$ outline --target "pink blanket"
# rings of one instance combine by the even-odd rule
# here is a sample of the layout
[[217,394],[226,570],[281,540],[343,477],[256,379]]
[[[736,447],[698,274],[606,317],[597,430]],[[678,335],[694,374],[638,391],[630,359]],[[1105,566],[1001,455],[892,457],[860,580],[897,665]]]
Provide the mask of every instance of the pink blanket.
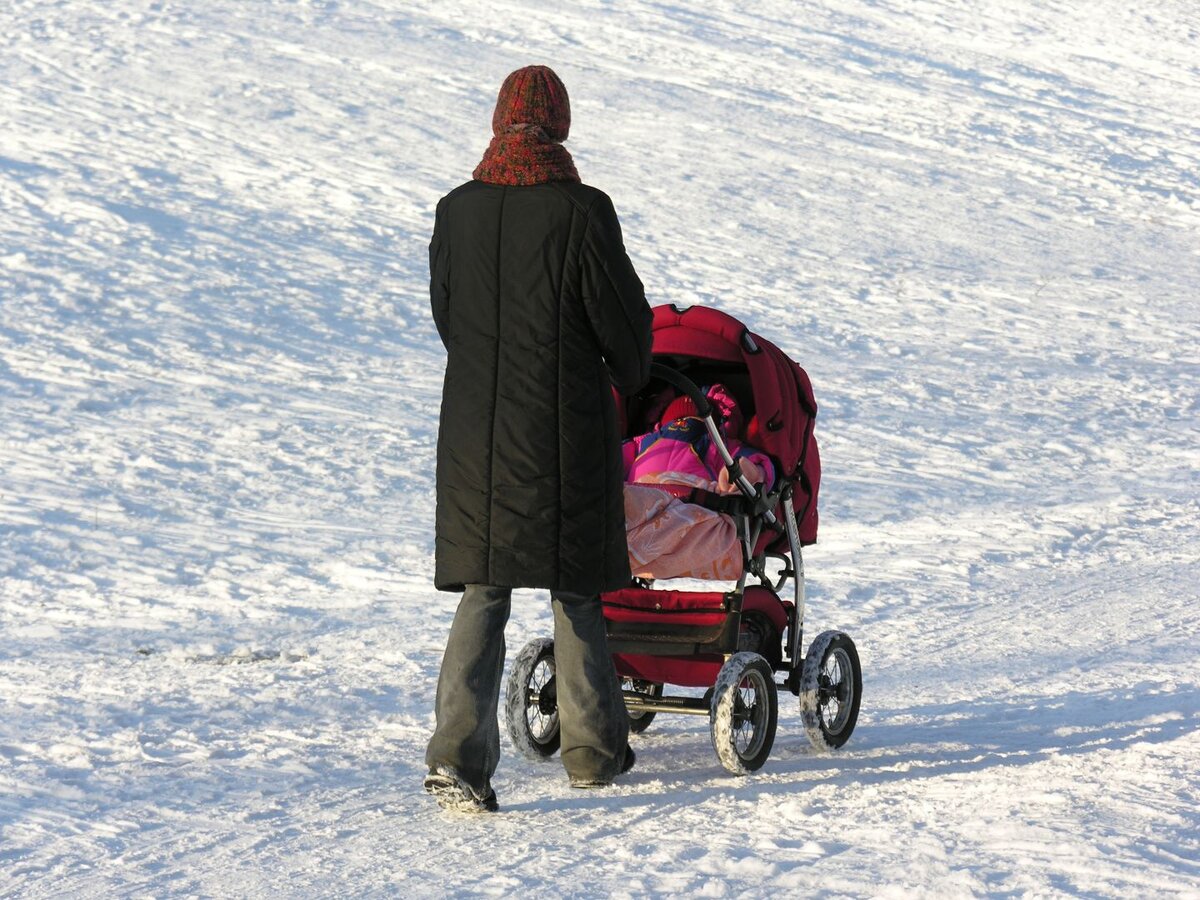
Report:
[[686,577],[714,580],[734,580],[740,577],[743,565],[735,526],[731,518],[697,505],[685,503],[669,493],[649,486],[625,484],[624,502],[631,571],[639,577],[664,579]]

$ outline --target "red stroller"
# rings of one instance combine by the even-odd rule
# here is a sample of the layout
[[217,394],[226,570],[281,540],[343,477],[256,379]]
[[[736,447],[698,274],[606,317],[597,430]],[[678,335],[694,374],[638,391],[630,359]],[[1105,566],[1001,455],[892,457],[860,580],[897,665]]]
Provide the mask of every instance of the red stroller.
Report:
[[[742,572],[734,589],[702,592],[655,589],[650,581],[635,579],[631,587],[602,596],[613,660],[621,679],[633,733],[643,731],[659,711],[709,716],[712,744],[722,765],[733,774],[746,774],[763,766],[773,745],[778,717],[777,686],[798,695],[802,722],[812,744],[821,751],[839,747],[849,739],[857,721],[862,687],[860,663],[853,640],[838,630],[820,633],[803,656],[804,578],[801,547],[816,541],[820,464],[813,429],[817,409],[808,375],[776,347],[727,314],[710,308],[661,306],[654,309],[652,379],[637,396],[617,399],[626,432],[637,433],[673,396],[690,396],[739,493],[723,496],[693,487],[656,485],[685,500],[733,517],[742,551]],[[507,683],[506,714],[508,731],[516,747],[531,758],[546,758],[558,750],[559,740],[552,639],[530,641],[516,657]],[[720,383],[731,389],[745,414],[745,441],[769,454],[779,475],[769,492],[747,482],[728,450],[713,409],[699,385]],[[665,695],[665,685],[709,688],[703,698]],[[792,600],[778,595],[789,579],[793,582]]]

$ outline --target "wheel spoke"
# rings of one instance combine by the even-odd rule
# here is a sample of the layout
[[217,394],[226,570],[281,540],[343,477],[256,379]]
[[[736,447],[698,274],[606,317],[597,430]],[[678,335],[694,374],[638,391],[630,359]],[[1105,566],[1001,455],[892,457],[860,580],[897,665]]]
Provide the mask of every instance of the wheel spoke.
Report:
[[554,666],[544,659],[536,665],[529,678],[530,695],[536,692],[538,696],[538,703],[527,705],[526,716],[530,733],[534,740],[542,743],[554,736],[557,725],[557,711],[553,688],[555,675]]
[[831,734],[836,734],[844,728],[851,708],[850,704],[853,698],[853,689],[849,675],[851,670],[849,659],[841,648],[837,648],[826,658],[818,679],[818,714],[825,730]]
[[759,677],[755,674],[744,679],[739,686],[734,698],[734,709],[733,714],[735,747],[740,756],[750,757],[756,754],[763,739],[765,704],[761,702],[761,695],[766,692],[759,683]]
[[812,641],[804,661],[801,676],[800,706],[805,729],[813,746],[820,751],[832,750],[844,745],[853,732],[858,719],[862,676],[857,649],[849,636],[839,631],[826,631]]
[[742,652],[726,661],[714,686],[710,723],[713,746],[726,770],[734,774],[743,775],[760,768],[768,755],[775,735],[777,693],[773,673],[767,660],[754,653]]

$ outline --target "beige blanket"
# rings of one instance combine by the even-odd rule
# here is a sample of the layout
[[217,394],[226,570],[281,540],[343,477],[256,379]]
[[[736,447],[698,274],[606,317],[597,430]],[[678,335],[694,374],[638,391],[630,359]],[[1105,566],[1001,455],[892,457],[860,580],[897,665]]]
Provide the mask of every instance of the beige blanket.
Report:
[[697,505],[685,503],[667,492],[643,485],[627,484],[624,491],[624,503],[631,570],[638,577],[663,579],[685,577],[713,580],[735,580],[741,576],[743,564],[735,526],[731,518]]

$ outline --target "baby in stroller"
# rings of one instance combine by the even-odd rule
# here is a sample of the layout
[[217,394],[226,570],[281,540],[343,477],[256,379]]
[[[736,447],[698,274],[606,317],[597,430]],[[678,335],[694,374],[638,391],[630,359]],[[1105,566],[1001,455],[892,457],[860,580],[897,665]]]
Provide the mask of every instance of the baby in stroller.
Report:
[[[637,577],[649,579],[688,577],[714,580],[734,580],[741,576],[743,559],[734,522],[726,515],[686,502],[661,486],[672,485],[704,490],[718,494],[738,493],[692,399],[685,395],[671,399],[652,430],[624,441],[625,510],[631,569]],[[739,441],[744,419],[736,399],[724,384],[716,384],[704,389],[708,401],[719,418],[721,436],[749,482],[770,490],[775,480],[775,466],[766,454]]]

